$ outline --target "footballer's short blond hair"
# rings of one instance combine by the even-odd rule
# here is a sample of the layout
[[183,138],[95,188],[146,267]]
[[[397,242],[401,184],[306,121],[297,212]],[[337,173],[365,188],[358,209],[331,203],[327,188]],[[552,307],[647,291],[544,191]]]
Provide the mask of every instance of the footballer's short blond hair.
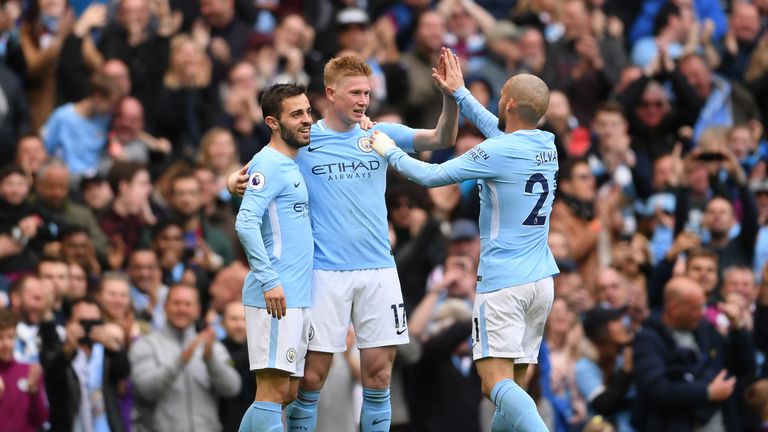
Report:
[[353,76],[363,76],[370,77],[372,74],[372,69],[361,57],[350,55],[331,59],[324,67],[324,86],[331,86],[337,84],[341,78]]

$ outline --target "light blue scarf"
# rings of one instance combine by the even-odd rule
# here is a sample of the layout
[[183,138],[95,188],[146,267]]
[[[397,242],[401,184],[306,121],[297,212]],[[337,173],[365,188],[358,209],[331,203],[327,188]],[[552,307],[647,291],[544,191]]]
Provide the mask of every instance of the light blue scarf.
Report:
[[725,79],[716,74],[712,74],[712,90],[704,106],[694,127],[694,142],[698,143],[701,134],[707,129],[714,126],[720,126],[729,127],[733,125],[733,113],[731,101],[732,85]]

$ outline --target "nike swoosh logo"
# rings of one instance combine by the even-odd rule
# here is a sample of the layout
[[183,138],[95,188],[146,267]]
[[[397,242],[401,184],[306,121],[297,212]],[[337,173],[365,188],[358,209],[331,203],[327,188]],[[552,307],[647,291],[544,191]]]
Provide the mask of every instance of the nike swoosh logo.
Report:
[[325,146],[326,145],[320,145],[322,146],[313,147],[309,146],[308,149],[309,152],[312,152],[321,148]]
[[288,417],[290,418],[288,419],[293,420],[301,420],[310,419],[311,417],[312,416],[300,417],[295,417],[292,415]]
[[294,182],[294,187],[297,188],[300,186],[301,182]]
[[372,425],[376,425],[381,423],[389,421],[388,419],[375,419],[372,423]]
[[408,328],[406,328],[402,330],[398,330],[396,331],[397,335],[401,335],[408,330],[406,329]]

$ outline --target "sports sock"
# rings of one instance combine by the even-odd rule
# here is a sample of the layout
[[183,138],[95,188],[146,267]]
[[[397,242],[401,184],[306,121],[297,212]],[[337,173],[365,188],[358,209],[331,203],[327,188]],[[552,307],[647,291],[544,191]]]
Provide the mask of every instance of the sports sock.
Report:
[[491,432],[516,432],[516,430],[512,424],[507,421],[501,413],[501,411],[497,408],[492,418],[491,428]]
[[286,415],[288,430],[292,431],[315,432],[317,420],[317,405],[320,395],[320,391],[311,391],[299,389],[297,397],[293,402],[286,407]]
[[361,432],[386,432],[390,430],[391,416],[390,393],[389,388],[380,390],[378,389],[371,389],[363,388],[363,400],[360,421],[360,428]]
[[535,403],[531,397],[511,379],[505,379],[500,381],[494,386],[490,395],[493,403],[497,406],[500,413],[514,428],[514,430],[521,432],[548,432],[548,429],[539,415]]
[[239,428],[239,432],[283,432],[282,418],[281,413],[281,405],[276,403],[259,401],[255,401],[247,411],[242,420]]

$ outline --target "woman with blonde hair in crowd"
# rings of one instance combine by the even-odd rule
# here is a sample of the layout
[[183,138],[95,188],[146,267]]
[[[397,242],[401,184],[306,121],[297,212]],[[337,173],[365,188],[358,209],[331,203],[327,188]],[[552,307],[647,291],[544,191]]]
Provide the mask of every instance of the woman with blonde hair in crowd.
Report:
[[545,332],[545,338],[549,352],[551,401],[555,415],[555,431],[569,431],[573,426],[584,422],[586,418],[586,405],[576,388],[575,371],[576,362],[579,357],[579,348],[580,342],[583,338],[583,331],[576,310],[570,306],[564,298],[560,297],[554,300]]
[[237,152],[236,144],[233,136],[228,130],[218,127],[214,127],[206,132],[202,139],[199,151],[196,159],[198,163],[209,168],[215,173],[219,200],[228,201],[232,198],[226,187],[226,181],[229,173],[239,170],[241,165]]
[[163,87],[159,96],[153,119],[155,123],[154,128],[159,136],[169,139],[172,143],[174,159],[183,158],[193,160],[203,134],[214,122],[220,106],[216,92],[211,84],[212,64],[203,47],[190,36],[186,34],[180,34],[171,39],[170,48],[169,65],[163,80]]

